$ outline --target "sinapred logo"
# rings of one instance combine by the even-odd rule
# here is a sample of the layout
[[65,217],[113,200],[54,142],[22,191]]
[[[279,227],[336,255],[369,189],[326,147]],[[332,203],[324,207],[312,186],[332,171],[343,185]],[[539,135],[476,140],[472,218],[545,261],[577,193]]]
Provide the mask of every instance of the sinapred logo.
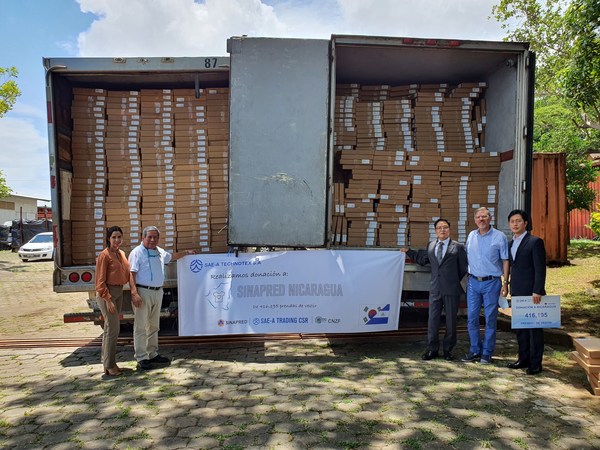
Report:
[[190,265],[190,269],[192,273],[199,273],[203,268],[203,262],[199,259],[195,259],[191,261]]

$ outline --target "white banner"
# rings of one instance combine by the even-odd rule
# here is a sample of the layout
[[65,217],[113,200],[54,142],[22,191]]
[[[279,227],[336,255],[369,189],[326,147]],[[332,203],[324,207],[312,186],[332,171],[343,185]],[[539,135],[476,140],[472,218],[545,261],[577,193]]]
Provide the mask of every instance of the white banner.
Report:
[[238,257],[232,254],[191,255],[178,260],[178,296],[179,336],[269,333],[334,333],[387,331],[398,329],[405,254],[397,251],[341,251],[317,250],[258,253],[240,253]]
[[540,304],[534,304],[532,296],[513,296],[511,299],[511,305],[512,309],[511,314],[511,325],[513,329],[534,328],[561,328],[560,296],[542,296]]

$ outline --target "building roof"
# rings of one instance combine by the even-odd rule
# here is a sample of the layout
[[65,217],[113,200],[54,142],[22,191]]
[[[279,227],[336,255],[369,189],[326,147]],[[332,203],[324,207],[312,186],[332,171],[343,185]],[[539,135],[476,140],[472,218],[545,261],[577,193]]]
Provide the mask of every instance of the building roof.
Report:
[[39,197],[30,196],[22,195],[14,193],[12,193],[6,197],[17,197],[22,198],[33,199],[41,201],[50,202],[50,199],[47,199]]

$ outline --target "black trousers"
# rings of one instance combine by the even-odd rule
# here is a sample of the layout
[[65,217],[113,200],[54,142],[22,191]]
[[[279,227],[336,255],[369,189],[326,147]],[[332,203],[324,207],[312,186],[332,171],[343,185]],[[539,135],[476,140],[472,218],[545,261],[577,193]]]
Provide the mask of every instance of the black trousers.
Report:
[[529,368],[537,368],[542,366],[542,361],[544,349],[544,333],[542,328],[533,328],[531,329],[519,329],[515,330],[518,344],[518,359],[525,362],[529,362]]
[[434,295],[432,294],[429,299],[428,336],[428,350],[433,351],[439,351],[439,332],[442,308],[445,312],[445,334],[443,340],[443,351],[449,353],[453,350],[457,341],[456,329],[458,308],[460,296],[440,295]]

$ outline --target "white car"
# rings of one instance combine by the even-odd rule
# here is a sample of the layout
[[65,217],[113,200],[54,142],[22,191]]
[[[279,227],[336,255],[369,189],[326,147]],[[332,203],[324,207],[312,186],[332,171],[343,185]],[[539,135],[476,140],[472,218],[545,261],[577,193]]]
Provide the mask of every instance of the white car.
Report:
[[19,249],[18,254],[22,261],[47,259],[52,260],[54,257],[54,253],[53,232],[44,232],[36,235]]

